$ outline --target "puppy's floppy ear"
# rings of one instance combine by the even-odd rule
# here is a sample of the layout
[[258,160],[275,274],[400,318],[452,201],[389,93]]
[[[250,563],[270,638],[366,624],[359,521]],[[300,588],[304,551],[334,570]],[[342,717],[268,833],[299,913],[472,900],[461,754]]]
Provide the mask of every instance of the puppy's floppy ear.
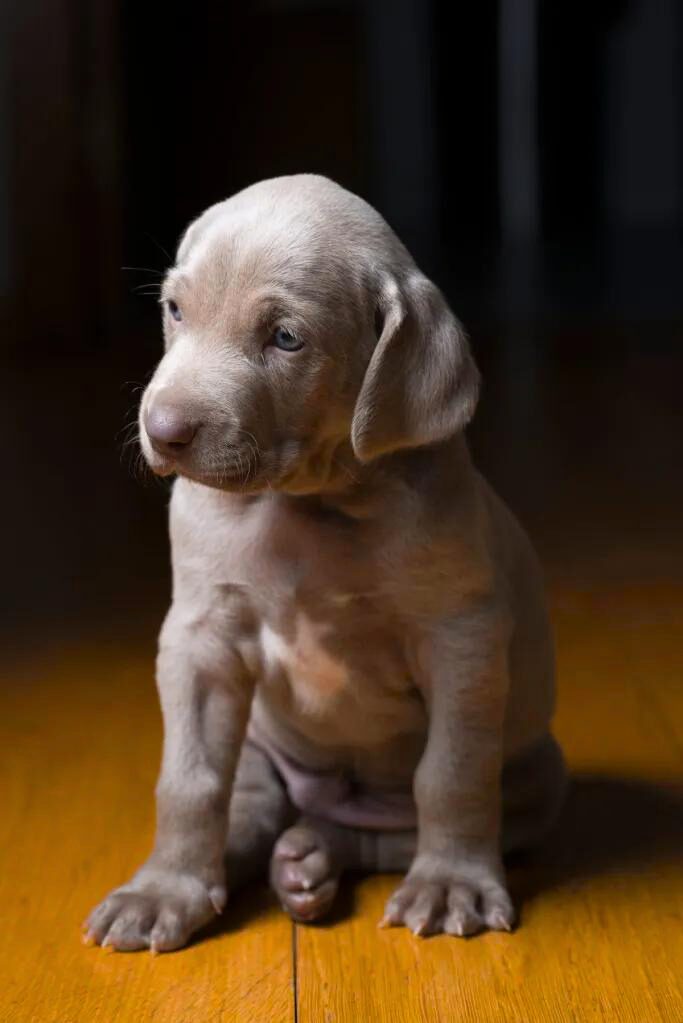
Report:
[[415,274],[401,287],[392,279],[384,280],[378,300],[378,311],[382,324],[381,334],[365,374],[353,416],[351,436],[354,453],[362,463],[398,449],[421,446],[442,440],[463,429],[474,413],[479,389],[479,375],[463,330],[438,288],[420,274]]

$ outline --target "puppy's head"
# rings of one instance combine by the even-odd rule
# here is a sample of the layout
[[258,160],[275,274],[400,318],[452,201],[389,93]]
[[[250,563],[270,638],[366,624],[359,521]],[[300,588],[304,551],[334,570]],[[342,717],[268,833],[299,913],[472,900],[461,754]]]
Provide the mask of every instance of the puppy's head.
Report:
[[229,490],[309,492],[324,489],[334,472],[338,452],[351,446],[357,460],[368,461],[401,448],[437,442],[462,429],[473,413],[479,379],[464,335],[438,290],[424,277],[381,217],[363,201],[322,177],[303,175],[262,182],[207,210],[187,231],[179,246],[176,264],[166,277],[162,294],[165,353],[143,397],[140,410],[140,441],[150,467],[159,474],[177,473],[204,484]]

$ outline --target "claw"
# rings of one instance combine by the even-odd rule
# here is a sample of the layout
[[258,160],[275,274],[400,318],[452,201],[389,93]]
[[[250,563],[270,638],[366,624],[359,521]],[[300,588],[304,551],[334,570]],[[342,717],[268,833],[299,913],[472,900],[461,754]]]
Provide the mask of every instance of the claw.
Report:
[[503,913],[496,912],[491,915],[489,922],[489,925],[492,929],[504,931],[510,933],[512,932],[512,924],[509,920]]
[[225,906],[227,899],[227,894],[224,888],[216,886],[210,889],[208,893],[210,900],[216,914],[221,915]]
[[389,913],[385,913],[385,914],[379,922],[378,927],[382,929],[391,928],[397,925],[398,921],[397,921],[396,917]]

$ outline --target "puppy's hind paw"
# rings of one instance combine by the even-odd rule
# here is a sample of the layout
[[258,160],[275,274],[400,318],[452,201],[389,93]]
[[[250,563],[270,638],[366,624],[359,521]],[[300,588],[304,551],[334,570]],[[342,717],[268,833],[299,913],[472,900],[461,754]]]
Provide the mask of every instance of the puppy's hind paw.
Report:
[[285,831],[276,844],[273,851],[270,870],[271,884],[284,908],[296,922],[311,922],[325,915],[331,907],[338,889],[339,873],[333,868],[332,855],[326,839],[313,828],[307,825],[298,825]]

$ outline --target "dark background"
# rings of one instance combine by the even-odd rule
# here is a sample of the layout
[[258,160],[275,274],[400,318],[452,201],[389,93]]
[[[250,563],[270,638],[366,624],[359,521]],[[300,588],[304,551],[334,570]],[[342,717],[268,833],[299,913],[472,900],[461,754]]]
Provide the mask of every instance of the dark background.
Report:
[[[168,585],[164,510],[168,488],[135,474],[134,446],[123,446],[139,392],[161,351],[154,290],[185,224],[209,204],[262,177],[303,170],[328,174],[375,204],[445,291],[469,329],[487,384],[471,438],[481,464],[528,524],[551,571],[606,573],[638,573],[638,551],[647,537],[649,572],[673,573],[668,539],[680,531],[683,254],[681,245],[683,86],[680,64],[683,12],[677,0],[447,2],[422,0],[161,4],[116,0],[6,0],[0,7],[0,356],[3,459],[0,535],[3,543],[2,626],[13,638],[38,644],[51,634],[74,635],[86,624],[130,634],[160,619]],[[610,537],[619,539],[620,556],[609,557]]]

